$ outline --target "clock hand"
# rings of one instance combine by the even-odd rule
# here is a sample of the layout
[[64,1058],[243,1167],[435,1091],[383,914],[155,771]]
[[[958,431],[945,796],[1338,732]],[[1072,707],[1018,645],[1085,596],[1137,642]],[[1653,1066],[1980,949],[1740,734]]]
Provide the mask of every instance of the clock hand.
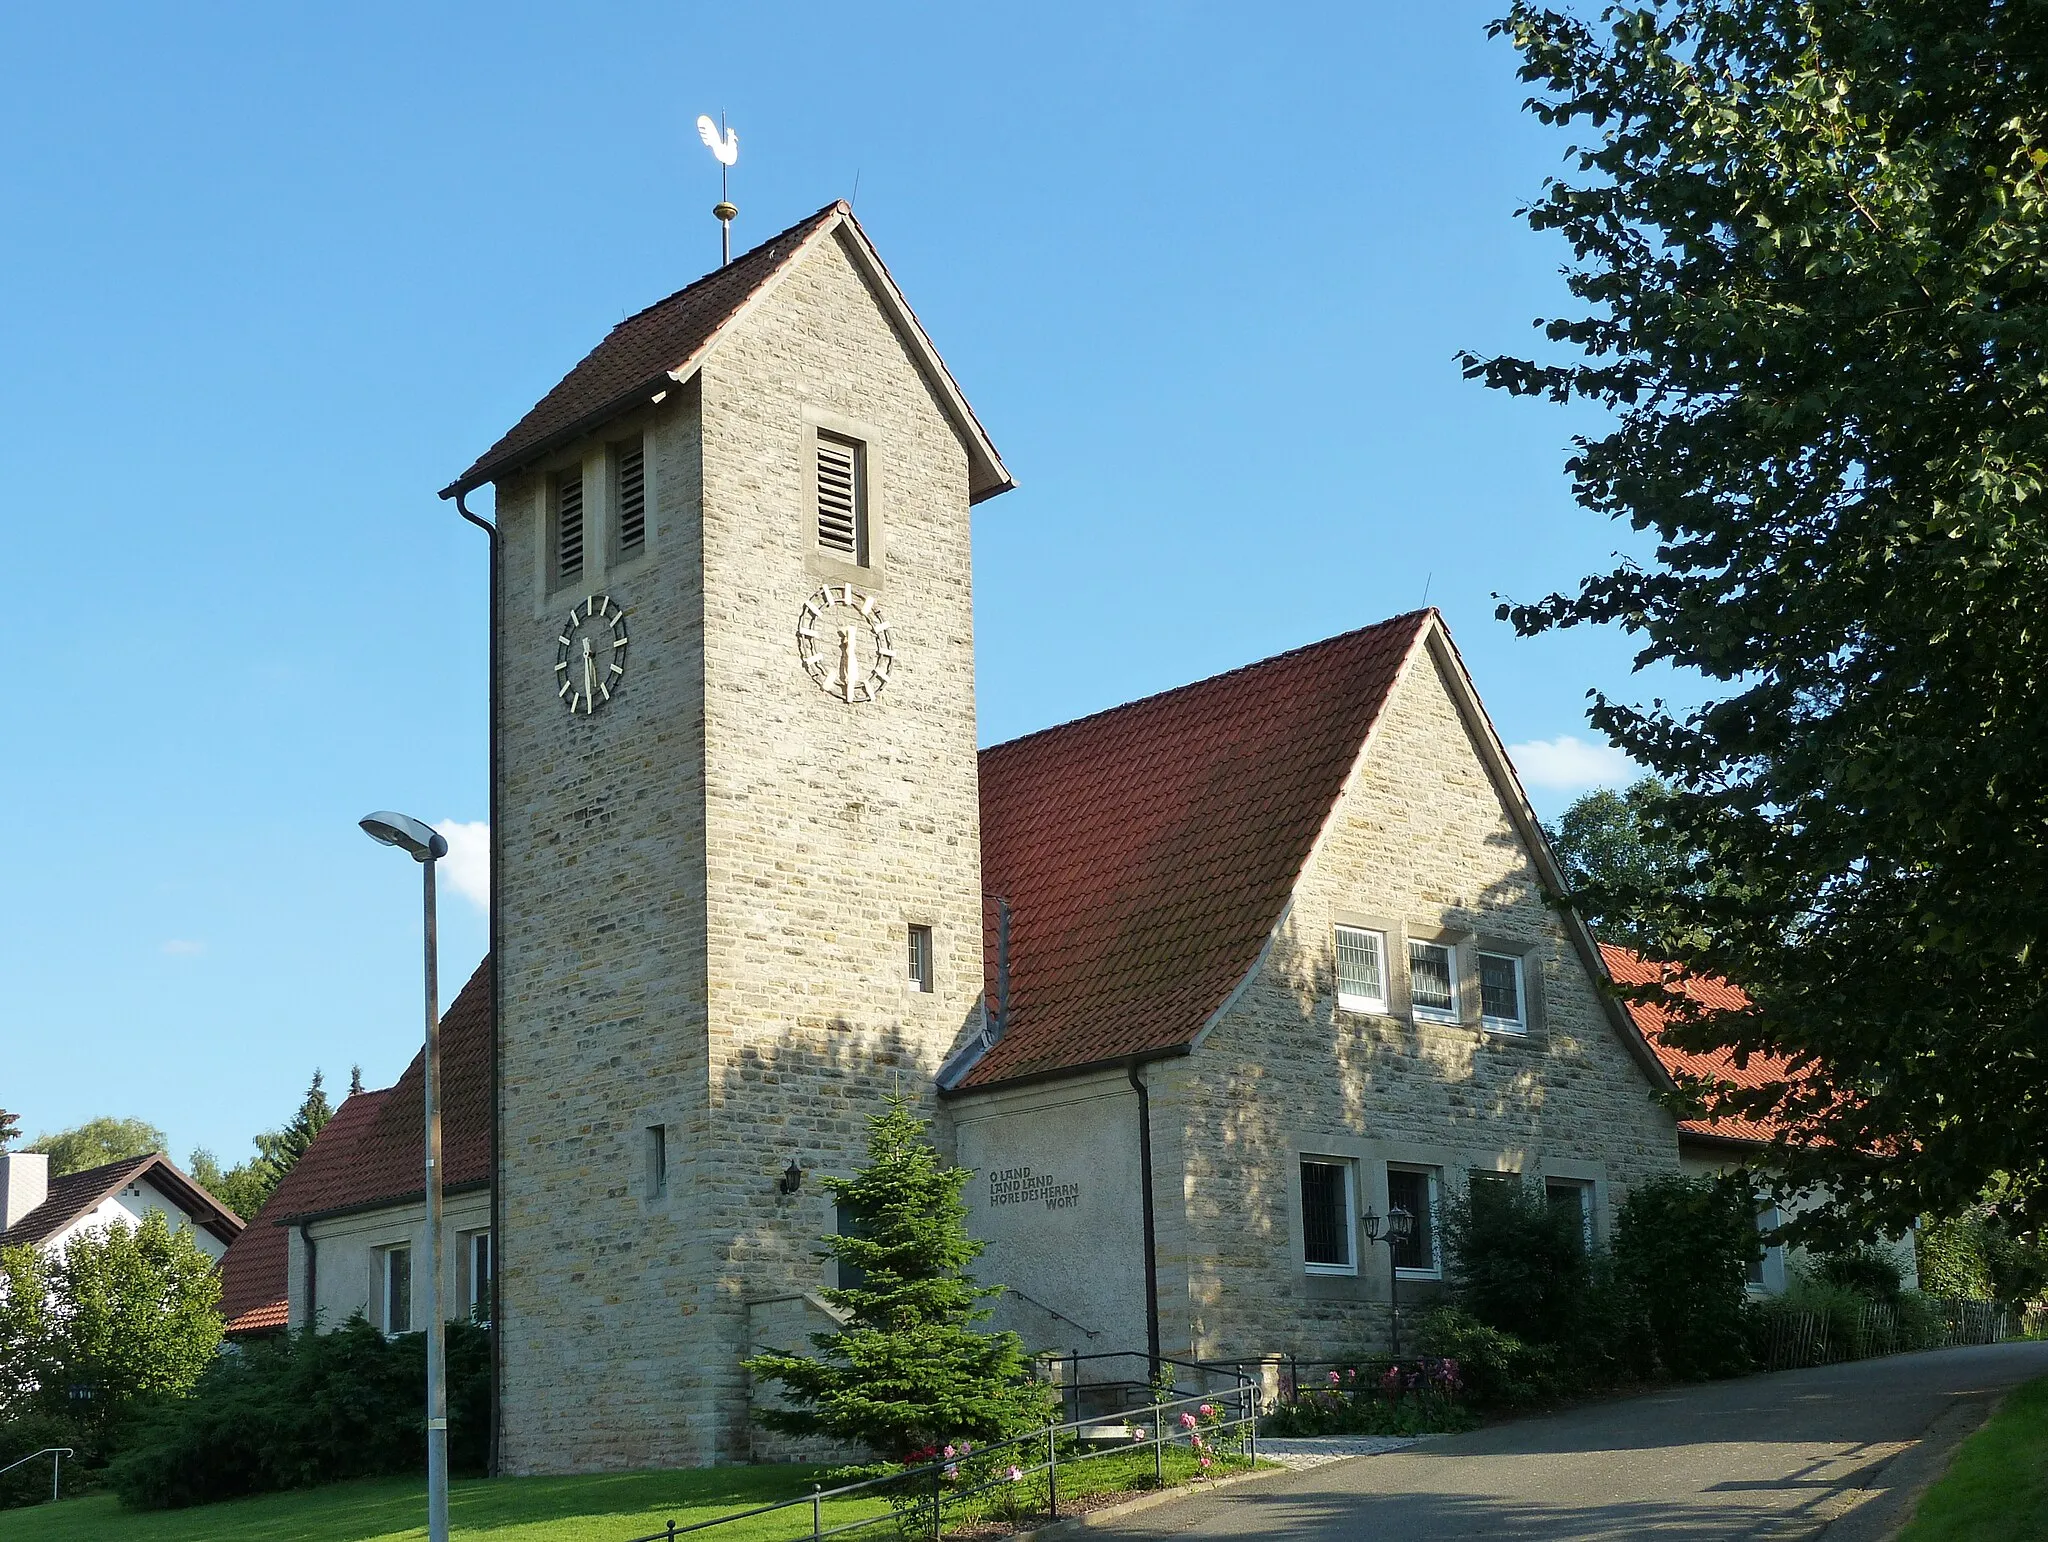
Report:
[[594,672],[594,654],[589,639],[585,638],[582,643],[585,687],[586,713],[594,710],[595,691]]

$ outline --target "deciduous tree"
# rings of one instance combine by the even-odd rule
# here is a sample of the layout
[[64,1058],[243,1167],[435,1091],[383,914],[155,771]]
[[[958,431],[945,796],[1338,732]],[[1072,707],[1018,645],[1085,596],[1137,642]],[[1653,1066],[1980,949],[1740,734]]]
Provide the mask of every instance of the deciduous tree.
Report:
[[1687,712],[1595,693],[1591,721],[1672,789],[1660,817],[1729,886],[1693,906],[1696,927],[1663,949],[1685,966],[1739,982],[1754,1008],[1678,1025],[1680,1043],[1776,1051],[1821,1074],[1718,1099],[1722,1111],[1778,1114],[1790,1133],[1775,1159],[1792,1184],[1826,1180],[1838,1201],[1801,1224],[1849,1235],[1901,1230],[1920,1213],[1957,1214],[2002,1170],[2018,1212],[2041,1212],[2048,1182],[2048,539],[2041,498],[2048,418],[2048,8],[1989,0],[1660,0],[1606,9],[1598,22],[1520,2],[1497,27],[1517,46],[1538,117],[1580,136],[1569,167],[1525,212],[1534,229],[1562,233],[1576,257],[1567,281],[1581,308],[1544,328],[1561,353],[1541,359],[1467,357],[1467,372],[1506,390],[1610,408],[1611,431],[1579,440],[1567,464],[1581,505],[1655,536],[1654,557],[1588,576],[1575,590],[1501,608],[1522,634],[1590,623],[1619,626],[1639,643],[1638,663],[1677,666],[1706,682],[1706,704]]
[[25,1150],[49,1155],[51,1177],[62,1176],[110,1163],[165,1150],[168,1143],[163,1131],[141,1119],[101,1117],[53,1134],[41,1134]]

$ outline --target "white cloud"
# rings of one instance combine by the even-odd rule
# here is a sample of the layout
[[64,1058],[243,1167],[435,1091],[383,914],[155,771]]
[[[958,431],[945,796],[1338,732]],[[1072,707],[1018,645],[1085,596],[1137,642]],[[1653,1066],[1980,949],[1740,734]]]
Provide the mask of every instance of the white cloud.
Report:
[[1610,745],[1590,742],[1568,734],[1549,740],[1537,740],[1508,746],[1508,753],[1525,785],[1553,793],[1575,793],[1603,786],[1622,786],[1636,779],[1642,772],[1627,756]]
[[490,899],[490,830],[487,821],[465,822],[444,819],[434,827],[448,842],[449,852],[438,864],[438,871],[454,889],[482,911],[488,914]]
[[169,939],[161,943],[160,950],[164,955],[185,957],[202,955],[207,949],[203,941],[187,939]]

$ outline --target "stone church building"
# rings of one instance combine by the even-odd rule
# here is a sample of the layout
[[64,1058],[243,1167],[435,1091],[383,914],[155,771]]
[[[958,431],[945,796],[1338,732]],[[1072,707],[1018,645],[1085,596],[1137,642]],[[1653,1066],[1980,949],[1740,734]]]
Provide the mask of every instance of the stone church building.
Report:
[[[1437,1209],[1476,1174],[1522,1173],[1601,1237],[1629,1186],[1679,1167],[1675,1122],[1652,1098],[1670,1079],[1624,1008],[1599,990],[1606,968],[1588,931],[1543,904],[1554,861],[1440,616],[1423,610],[977,753],[970,510],[1013,485],[1005,464],[849,209],[837,203],[618,326],[446,493],[493,487],[494,956],[448,1013],[448,1293],[496,1326],[503,1470],[531,1473],[743,1461],[758,1450],[744,1355],[825,1325],[830,1198],[815,1180],[861,1160],[867,1114],[900,1088],[966,1166],[983,1278],[1010,1286],[998,1317],[1037,1349],[1214,1358],[1355,1353],[1385,1340],[1391,1266],[1405,1304],[1422,1302],[1443,1272]],[[364,1314],[393,1331],[412,1324],[420,1218],[418,1064],[396,1088],[351,1100],[225,1264],[240,1331]],[[1399,1258],[1368,1240],[1360,1218],[1401,1204],[1419,1223]]]

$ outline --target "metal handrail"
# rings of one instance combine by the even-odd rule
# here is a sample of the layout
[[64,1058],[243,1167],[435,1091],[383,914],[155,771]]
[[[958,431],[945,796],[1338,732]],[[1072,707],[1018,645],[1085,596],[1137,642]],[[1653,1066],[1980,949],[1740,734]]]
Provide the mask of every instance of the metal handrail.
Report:
[[[659,1542],[807,1505],[813,1518],[809,1536],[817,1540],[874,1525],[880,1517],[870,1516],[828,1527],[821,1524],[824,1502],[916,1488],[919,1510],[925,1508],[924,1487],[929,1484],[933,1539],[940,1535],[943,1507],[949,1498],[956,1503],[1001,1490],[1041,1472],[1049,1474],[1049,1513],[1058,1516],[1058,1439],[1100,1425],[1099,1418],[1050,1424],[1033,1433],[975,1448],[970,1457],[940,1458],[886,1475],[828,1489],[814,1488],[810,1495],[772,1503],[686,1525],[670,1520],[664,1530],[634,1538],[629,1542]],[[1257,1465],[1258,1388],[1246,1380],[1226,1393],[1199,1394],[1146,1407],[1153,1427],[1149,1440],[1111,1448],[1117,1451],[1154,1448],[1156,1473],[1163,1478],[1164,1445],[1179,1442],[1167,1434],[1168,1413],[1234,1397],[1240,1404],[1236,1416],[1207,1427],[1211,1432],[1243,1428],[1247,1433],[1247,1459]],[[1042,1443],[1047,1460],[1008,1464],[1020,1475],[945,1494],[944,1483],[966,1461],[985,1462],[999,1452]],[[1110,1453],[1099,1451],[1068,1458],[1069,1462],[1090,1460]]]
[[52,1455],[52,1488],[51,1497],[54,1502],[59,1498],[59,1482],[62,1458],[75,1455],[73,1448],[44,1448],[0,1468],[0,1476],[45,1455]]

